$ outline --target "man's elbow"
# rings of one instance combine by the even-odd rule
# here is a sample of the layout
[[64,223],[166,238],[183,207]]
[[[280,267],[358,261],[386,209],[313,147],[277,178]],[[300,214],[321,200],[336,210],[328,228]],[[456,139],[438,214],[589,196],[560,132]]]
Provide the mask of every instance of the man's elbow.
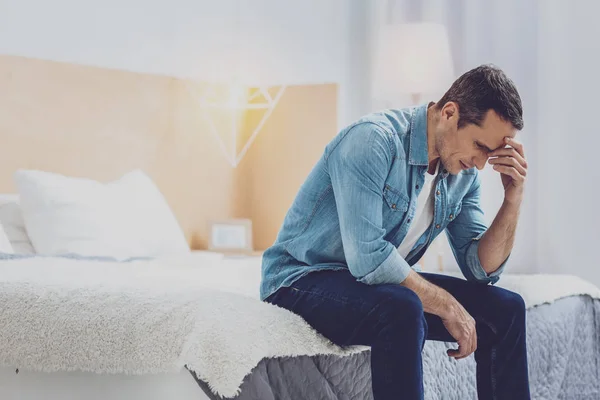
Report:
[[479,254],[479,241],[473,241],[466,250],[464,258],[462,261],[461,269],[467,280],[484,284],[494,284],[499,280],[504,268],[506,261],[499,266],[488,268],[484,267],[484,260],[482,260]]
[[410,267],[407,263],[394,248],[382,261],[380,257],[363,257],[347,260],[349,269],[353,276],[355,276],[359,282],[370,285],[381,284],[398,284],[405,280],[410,271]]

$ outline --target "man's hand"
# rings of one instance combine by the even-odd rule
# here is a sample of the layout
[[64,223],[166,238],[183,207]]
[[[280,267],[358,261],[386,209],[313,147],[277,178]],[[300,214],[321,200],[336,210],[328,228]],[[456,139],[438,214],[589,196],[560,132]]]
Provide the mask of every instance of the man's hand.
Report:
[[457,340],[460,349],[451,349],[447,351],[448,355],[457,359],[463,358],[474,352],[477,347],[477,340],[474,320],[459,302],[450,293],[428,281],[412,269],[408,276],[400,285],[407,287],[415,292],[421,301],[425,312],[439,316],[447,330],[453,338]]
[[443,323],[450,335],[456,339],[459,347],[458,349],[449,349],[447,352],[448,356],[453,357],[458,360],[466,357],[473,353],[477,348],[477,340],[475,320],[471,316],[458,301],[455,301],[451,312],[447,315],[441,317]]
[[520,204],[523,198],[524,185],[527,173],[527,162],[525,158],[523,146],[520,142],[512,138],[507,137],[504,142],[511,147],[505,147],[488,153],[488,157],[495,157],[489,159],[489,163],[492,164],[494,169],[501,173],[501,177],[505,192],[505,201],[512,204]]

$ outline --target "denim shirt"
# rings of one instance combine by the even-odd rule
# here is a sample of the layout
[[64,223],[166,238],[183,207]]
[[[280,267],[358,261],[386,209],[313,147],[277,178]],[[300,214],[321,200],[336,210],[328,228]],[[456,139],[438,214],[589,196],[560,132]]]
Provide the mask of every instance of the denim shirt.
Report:
[[325,148],[322,155],[302,185],[285,217],[274,243],[263,253],[260,295],[262,301],[282,286],[290,286],[296,280],[313,271],[347,269],[360,282],[371,285],[401,283],[434,239],[445,229],[453,253],[466,280],[495,284],[509,258],[491,275],[483,270],[478,254],[479,240],[487,229],[480,203],[480,180],[477,169],[462,170],[458,175],[451,175],[442,166],[434,182],[435,188],[434,217],[433,222],[404,259],[397,250],[407,233],[416,211],[416,201],[424,182],[428,164],[427,129],[427,104],[412,108],[386,110],[368,115],[341,130]]

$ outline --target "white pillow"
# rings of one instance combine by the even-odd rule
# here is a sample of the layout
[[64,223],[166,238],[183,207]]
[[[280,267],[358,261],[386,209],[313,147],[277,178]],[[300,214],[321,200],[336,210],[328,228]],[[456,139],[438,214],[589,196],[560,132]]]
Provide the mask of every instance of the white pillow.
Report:
[[14,252],[10,242],[3,228],[1,222],[0,224],[0,253],[4,253],[13,254]]
[[0,225],[2,225],[15,254],[34,254],[35,252],[27,233],[22,215],[21,209],[19,202],[18,195],[14,194],[0,194]]
[[135,170],[112,182],[102,183],[90,179],[70,177],[48,172],[25,170],[18,170],[14,176],[20,197],[20,201],[26,228],[36,253],[47,255],[72,253],[88,256],[106,256],[118,258],[139,257],[153,257],[189,253],[190,249],[183,232],[162,194],[148,176],[140,170]]

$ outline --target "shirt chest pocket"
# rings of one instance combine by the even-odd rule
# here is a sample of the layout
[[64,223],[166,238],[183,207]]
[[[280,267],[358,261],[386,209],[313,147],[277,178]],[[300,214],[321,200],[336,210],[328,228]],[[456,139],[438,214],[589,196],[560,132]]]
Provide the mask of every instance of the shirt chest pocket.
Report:
[[405,212],[408,210],[409,202],[408,198],[403,194],[389,185],[386,184],[384,189],[383,196],[385,201],[385,205],[389,208],[391,212]]
[[[401,192],[386,184],[383,193],[383,209],[384,225],[390,223],[390,222],[395,223],[402,218],[409,208],[409,200],[406,195],[402,194]],[[386,222],[386,216],[388,220]]]

